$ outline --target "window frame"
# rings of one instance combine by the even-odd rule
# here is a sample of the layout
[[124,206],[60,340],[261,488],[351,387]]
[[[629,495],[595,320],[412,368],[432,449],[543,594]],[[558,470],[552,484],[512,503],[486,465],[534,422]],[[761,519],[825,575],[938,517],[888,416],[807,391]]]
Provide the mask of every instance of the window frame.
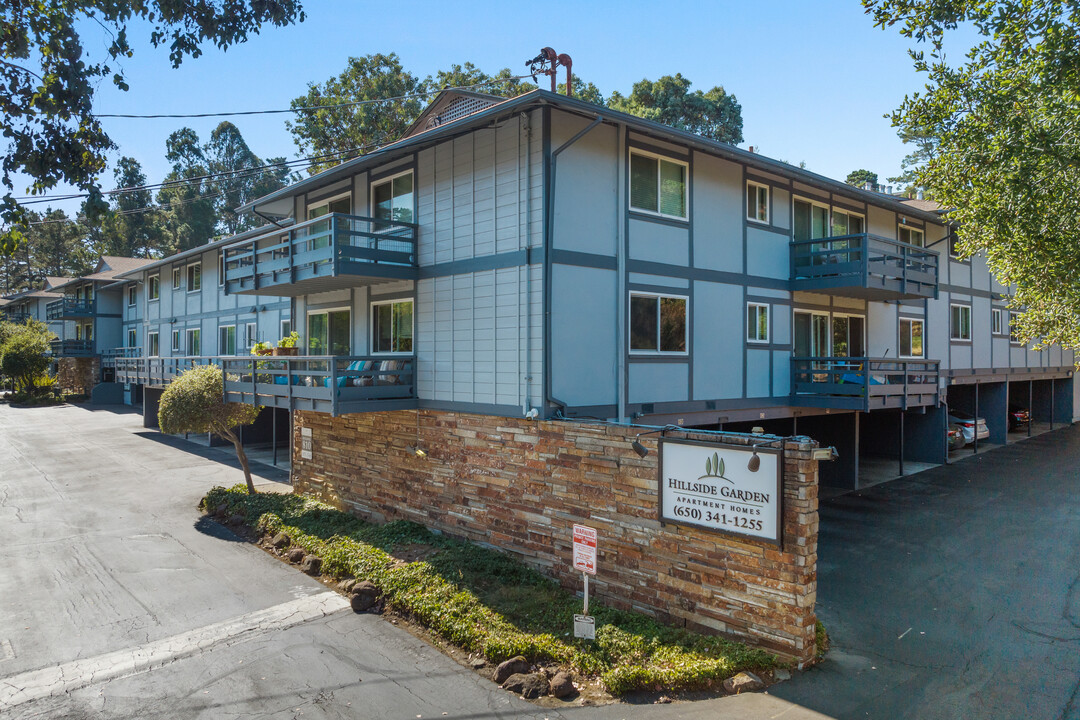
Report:
[[[925,318],[898,317],[898,334],[897,353],[898,357],[905,359],[925,359],[926,355],[926,336],[925,331],[926,323]],[[903,327],[904,323],[909,323],[909,326],[917,323],[922,327],[921,340],[922,338],[921,350],[921,354],[917,355],[913,354],[904,354],[900,352],[901,346],[901,339],[903,336]],[[909,328],[908,340],[909,344],[909,348],[913,347],[913,334]]]
[[137,307],[137,283],[132,283],[127,286],[127,307]]
[[[199,328],[186,328],[184,337],[185,341],[184,346],[184,353],[186,357],[197,357],[201,356],[201,327]],[[198,336],[198,352],[192,352],[192,344],[191,339],[196,333]]]
[[[223,356],[236,356],[238,350],[236,332],[236,326],[235,322],[230,324],[222,324],[218,326],[219,335],[218,336],[218,355]],[[233,342],[233,346],[231,354],[225,347],[223,347],[222,339],[223,340],[222,332],[232,328]]]
[[[291,318],[287,319],[279,319],[279,328],[280,336],[278,337],[284,338],[291,334],[292,330],[292,319]],[[289,332],[285,332],[287,325]]]
[[[763,225],[771,225],[771,186],[763,183],[752,180],[746,180],[747,189],[746,202],[747,207],[746,218],[748,221]],[[760,199],[756,191],[764,189],[765,193],[765,200],[764,205],[765,215],[764,219],[750,215],[749,203],[751,195],[751,188],[755,189],[754,196],[756,201]]]
[[1026,343],[1015,334],[1014,318],[1015,318],[1023,314],[1009,309],[1007,323],[1010,345],[1018,347],[1026,347]]
[[1003,308],[995,308],[991,307],[991,334],[995,336],[1005,335],[1004,328]]
[[[845,237],[853,235],[865,235],[868,233],[867,226],[867,219],[865,213],[847,209],[846,207],[829,206],[829,215],[828,220],[829,234],[829,238]],[[833,235],[833,228],[835,220],[835,215],[839,212],[849,217],[847,218],[856,217],[861,220],[863,229],[862,233],[851,233],[849,227],[847,232],[842,235]]]
[[224,250],[219,250],[217,256],[218,287],[224,287],[225,283],[225,255]]
[[[157,331],[151,331],[146,333],[146,353],[147,357],[160,357],[160,333]],[[156,352],[151,352],[152,348],[156,345]]]
[[[918,247],[922,249],[926,249],[926,235],[925,228],[920,228],[908,225],[904,223],[897,223],[897,242],[903,243],[912,247]],[[920,234],[922,238],[922,243],[920,246],[910,242],[906,242],[901,239],[901,231],[906,229],[909,233],[916,232]]]
[[160,300],[160,273],[158,274],[148,276],[147,281],[147,286],[146,290],[147,296],[147,302],[154,302]]
[[[972,341],[972,307],[970,304],[956,303],[950,303],[950,341],[967,343]],[[960,309],[961,322],[959,324],[962,326],[963,311],[966,310],[967,320],[967,336],[965,337],[959,332],[962,328],[955,327],[953,321],[953,311],[954,307]]]
[[[627,207],[630,212],[653,216],[683,222],[688,222],[690,209],[689,202],[690,169],[689,161],[676,158],[669,156],[632,147],[629,150],[627,173]],[[657,163],[656,185],[657,189],[657,209],[653,210],[632,206],[632,159],[634,155],[656,159]],[[660,208],[662,204],[661,182],[662,174],[660,170],[660,163],[665,161],[684,167],[683,200],[683,205],[686,215],[674,215],[662,212]]]
[[[403,222],[392,219],[380,219],[376,217],[375,188],[385,184],[391,184],[391,204],[393,200],[393,181],[406,175],[411,175],[413,183],[412,196],[412,206],[411,210],[412,220],[408,223],[415,224],[417,217],[417,189],[416,176],[413,168],[408,168],[396,173],[369,182],[368,194],[369,216],[377,222]],[[377,230],[385,231],[390,228],[381,228]]]
[[[389,300],[371,301],[369,310],[370,330],[371,334],[370,339],[370,349],[372,355],[387,356],[412,356],[415,352],[415,341],[416,319],[415,311],[416,305],[414,298],[398,298]],[[376,350],[376,328],[375,315],[377,306],[398,304],[401,303],[408,303],[413,306],[412,313],[411,332],[411,336],[413,344],[413,350],[407,351],[384,351]],[[393,316],[393,310],[391,310],[391,316]]]
[[867,357],[867,318],[866,314],[858,312],[854,311],[835,311],[830,313],[829,328],[829,357],[836,357],[835,336],[836,329],[835,322],[837,318],[845,318],[849,320],[848,342],[850,346],[850,319],[855,318],[862,320],[862,336],[863,343],[857,354],[851,354],[849,349],[848,358],[854,358]]
[[258,342],[258,322],[245,322],[245,333],[244,337],[245,343],[245,349],[250,352],[250,351]]
[[172,267],[172,283],[173,281],[172,290],[178,290],[182,288],[183,274],[183,265],[177,265]]
[[[186,266],[185,278],[187,283],[186,293],[191,293],[200,292],[202,287],[202,275],[201,260],[196,262],[188,263]],[[198,287],[193,287],[194,283],[193,273],[192,272],[193,268],[198,268]]]
[[[628,295],[627,320],[627,335],[628,351],[631,355],[640,356],[688,356],[690,351],[690,297],[686,295],[645,291],[629,290]],[[631,344],[633,339],[632,329],[633,325],[632,310],[634,297],[646,297],[655,299],[657,305],[656,350],[642,349],[634,349]],[[684,350],[665,350],[661,349],[662,314],[659,308],[661,299],[675,299],[684,301]]]
[[172,343],[171,352],[179,355],[182,351],[181,339],[182,337],[182,331],[178,329],[172,330],[171,345]]
[[[342,356],[349,356],[353,354],[353,349],[356,345],[355,339],[353,331],[354,325],[353,307],[350,305],[340,305],[342,306],[322,307],[307,310],[304,317],[305,323],[305,330],[308,334],[303,345],[304,349],[304,354],[313,355],[310,345],[311,340],[310,333],[310,318],[314,315],[319,315],[324,314],[328,316],[333,313],[338,313],[345,312],[349,313],[349,351]],[[325,352],[320,354],[329,356],[333,355],[328,347]],[[329,320],[329,316],[328,319],[327,332],[330,333]]]
[[329,211],[326,215],[315,217],[311,217],[311,211],[330,204],[345,198],[349,199],[350,212],[352,211],[353,205],[352,189],[327,197],[306,205],[305,210],[305,221],[316,221],[330,214]]
[[[771,336],[771,304],[753,301],[747,301],[746,306],[747,311],[746,318],[746,342],[752,344],[769,344]],[[760,311],[763,307],[765,316],[765,338],[751,337],[751,328],[749,314],[750,308],[755,308],[759,309],[758,320],[754,325],[755,330],[759,327],[760,319]]]
[[127,338],[128,342],[126,346],[128,348],[138,348],[137,339],[138,335],[137,332],[137,328],[128,328],[127,333]]

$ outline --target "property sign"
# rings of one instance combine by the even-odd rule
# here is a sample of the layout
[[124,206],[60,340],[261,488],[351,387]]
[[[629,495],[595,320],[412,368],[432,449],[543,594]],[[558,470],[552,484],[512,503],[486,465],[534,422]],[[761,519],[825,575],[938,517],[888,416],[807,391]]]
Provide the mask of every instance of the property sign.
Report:
[[313,441],[311,428],[303,427],[305,428],[301,428],[301,459],[308,460],[312,459]]
[[595,618],[586,615],[574,614],[574,637],[595,640]]
[[597,548],[597,529],[574,524],[573,529],[573,569],[596,576]]
[[659,444],[659,492],[661,521],[695,526],[734,535],[767,541],[779,545],[781,538],[782,486],[781,481],[782,462],[780,450],[763,448],[751,449],[741,446],[685,440],[662,439]]

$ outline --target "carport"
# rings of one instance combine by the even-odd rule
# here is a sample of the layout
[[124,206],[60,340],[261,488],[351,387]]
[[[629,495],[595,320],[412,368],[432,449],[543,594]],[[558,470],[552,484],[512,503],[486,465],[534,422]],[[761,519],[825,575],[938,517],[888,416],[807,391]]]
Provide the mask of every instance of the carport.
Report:
[[995,378],[993,382],[981,381],[976,378],[954,378],[948,388],[945,400],[950,413],[959,411],[976,418],[984,418],[989,432],[989,438],[981,440],[976,436],[971,444],[954,452],[958,453],[976,453],[986,451],[1006,444],[1008,436],[1008,418],[1007,414],[1009,391],[1007,382]]
[[1063,424],[1071,424],[1073,416],[1073,397],[1071,373],[1066,373],[1065,377],[1034,377],[1011,380],[1008,384],[1008,406],[1029,409],[1031,420],[1027,426],[1009,434],[1009,442],[1014,442],[1048,432]]
[[946,409],[940,405],[928,405],[905,409],[878,410],[859,414],[858,461],[856,488],[862,488],[936,467],[946,462],[947,447],[946,432]]

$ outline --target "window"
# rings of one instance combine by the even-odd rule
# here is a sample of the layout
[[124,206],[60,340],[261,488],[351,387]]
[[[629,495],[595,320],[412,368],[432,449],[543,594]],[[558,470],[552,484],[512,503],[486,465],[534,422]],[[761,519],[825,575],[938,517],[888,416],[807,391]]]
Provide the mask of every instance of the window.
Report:
[[842,210],[832,210],[831,236],[859,235],[865,232],[865,221],[863,216]]
[[75,327],[75,340],[83,340],[83,326],[77,324]]
[[747,341],[755,343],[767,343],[769,340],[769,306],[766,304],[754,303],[747,303]]
[[1020,313],[1013,311],[1009,311],[1009,330],[1010,342],[1014,344],[1020,345],[1024,344],[1020,335],[1019,326]]
[[159,299],[160,295],[160,275],[152,275],[147,280],[147,297],[148,301],[154,301]]
[[1002,310],[998,308],[993,308],[991,311],[991,328],[992,334],[997,335],[1003,334],[1003,325]]
[[88,341],[93,341],[93,324],[87,324],[84,326],[83,335],[84,339]]
[[172,270],[172,285],[173,289],[180,289],[182,285],[181,277],[182,271],[180,267],[174,267]]
[[825,313],[808,311],[793,311],[793,357],[830,357],[829,315]]
[[630,351],[637,352],[687,353],[687,301],[685,297],[630,293]]
[[137,284],[130,284],[127,289],[127,303],[129,307],[134,307],[137,303]]
[[667,217],[682,219],[687,218],[687,175],[688,165],[684,162],[676,161],[637,151],[632,151],[630,161],[630,208]]
[[245,329],[245,348],[250,351],[257,343],[257,323],[247,323]]
[[186,332],[186,354],[189,356],[197,356],[201,354],[201,333],[200,329],[188,329]]
[[177,330],[172,331],[172,336],[171,349],[173,353],[179,353],[181,350],[181,332]]
[[291,334],[292,330],[292,325],[291,320],[281,320],[280,323],[280,337],[287,337]]
[[187,292],[194,292],[201,289],[201,263],[195,263],[187,266]]
[[832,323],[832,342],[831,357],[859,357],[864,354],[865,318],[861,316],[833,314]]
[[233,325],[219,326],[219,337],[218,354],[223,355],[236,355],[236,327]]
[[351,330],[350,326],[351,314],[349,310],[337,310],[311,313],[308,316],[308,349],[310,355],[349,355],[351,350]]
[[899,227],[898,236],[900,242],[919,247],[925,247],[925,239],[923,230],[900,225]]
[[924,356],[923,334],[924,324],[922,320],[900,318],[900,322],[899,353],[901,357],[911,357],[920,358]]
[[351,213],[351,197],[347,194],[342,196],[314,204],[308,207],[307,216],[309,220],[318,218],[330,214],[336,213],[347,214]]
[[372,212],[374,217],[378,219],[412,223],[414,218],[413,207],[414,188],[413,172],[409,171],[389,179],[372,184]]
[[151,332],[147,334],[147,357],[156,357],[160,355],[159,338],[159,332]]
[[769,187],[765,185],[753,182],[747,182],[747,218],[752,221],[769,224]]
[[225,282],[225,258],[224,251],[220,251],[218,254],[217,261],[218,287],[224,286]]
[[952,340],[971,341],[971,307],[966,305],[961,305],[951,304],[951,332],[950,336]]
[[955,232],[950,232],[948,236],[949,253],[951,258],[958,260],[963,260],[959,247],[960,241]]
[[372,303],[372,353],[410,353],[413,349],[413,300]]
[[137,347],[137,332],[135,328],[130,328],[127,333],[127,346],[125,347],[132,348]]

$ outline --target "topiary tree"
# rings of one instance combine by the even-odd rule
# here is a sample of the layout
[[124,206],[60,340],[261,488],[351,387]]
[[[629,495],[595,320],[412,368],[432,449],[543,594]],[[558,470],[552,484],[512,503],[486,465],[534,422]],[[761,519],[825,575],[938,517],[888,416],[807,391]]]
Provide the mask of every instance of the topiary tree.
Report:
[[46,376],[50,362],[48,354],[50,334],[43,323],[31,320],[22,325],[5,322],[0,330],[0,373],[12,379],[14,385],[13,390],[29,395],[34,393],[38,380]]
[[193,367],[175,379],[165,390],[160,400],[158,418],[160,431],[168,434],[189,433],[212,433],[232,442],[245,475],[248,492],[252,495],[256,493],[252,480],[248,460],[234,427],[253,424],[262,408],[258,406],[235,403],[229,403],[224,400],[222,371],[218,366],[207,365]]

